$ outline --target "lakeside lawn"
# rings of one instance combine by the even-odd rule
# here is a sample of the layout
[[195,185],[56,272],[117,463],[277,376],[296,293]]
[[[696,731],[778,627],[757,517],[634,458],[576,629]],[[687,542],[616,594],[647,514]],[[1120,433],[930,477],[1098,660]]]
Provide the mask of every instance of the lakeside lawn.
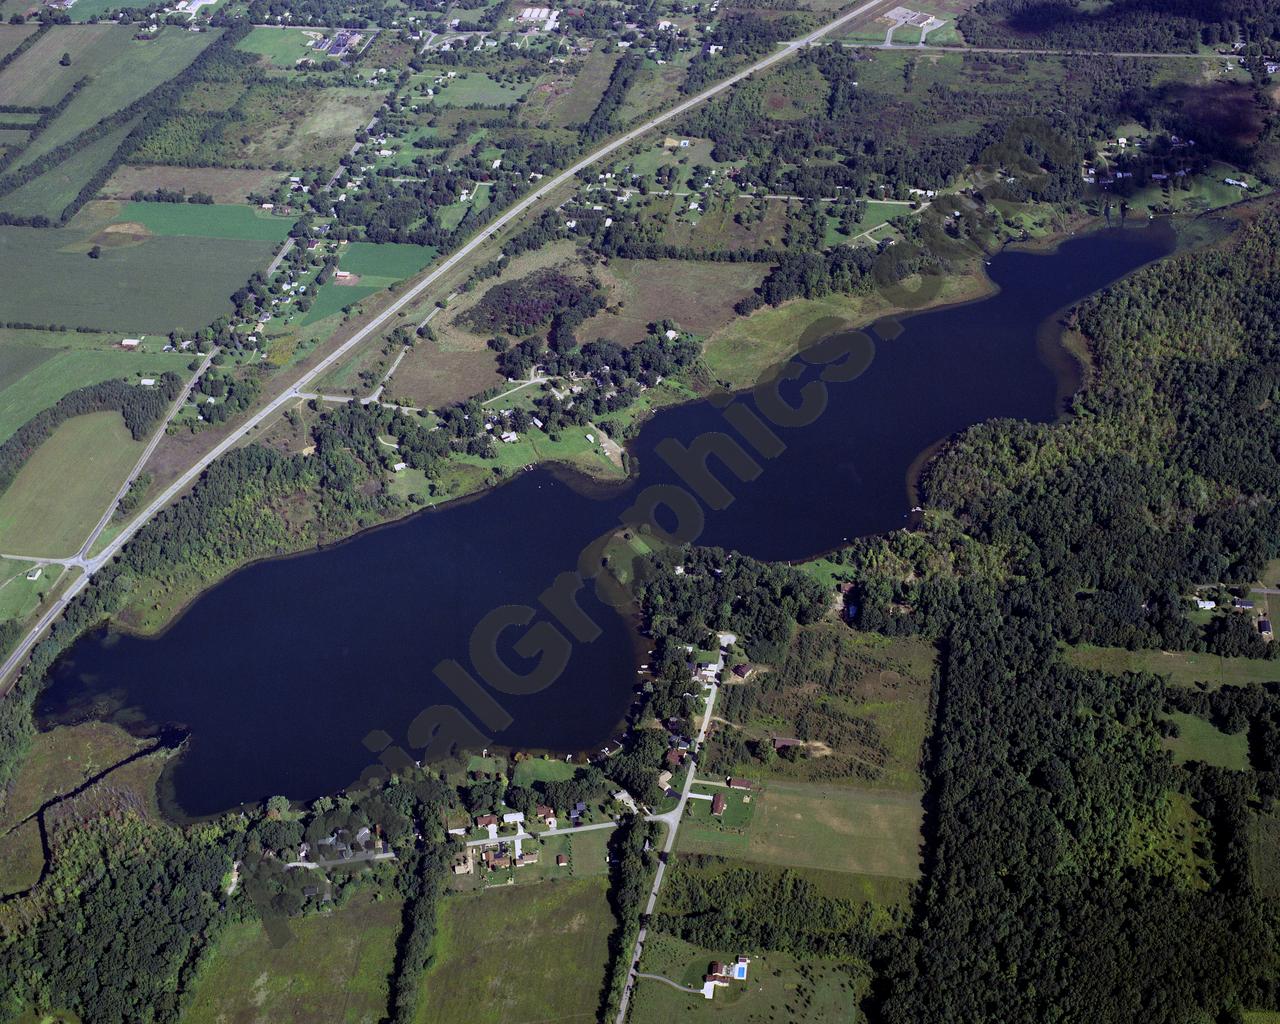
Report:
[[506,887],[481,893],[451,895],[441,903],[432,963],[423,981],[423,994],[416,1018],[417,1024],[504,1024],[591,1018],[598,1008],[607,960],[607,941],[615,922],[607,900],[607,881],[601,877]]
[[376,1024],[386,1016],[396,940],[401,928],[401,901],[388,898],[377,903],[364,896],[357,896],[333,914],[313,915],[288,922],[294,940],[278,949],[272,945],[258,921],[242,922],[228,927],[202,965],[194,981],[190,1000],[181,1024],[211,1024],[308,1021],[325,1021],[334,1024]]
[[146,446],[143,442],[133,440],[118,412],[110,411],[77,416],[63,423],[32,455],[0,498],[0,548],[10,553],[64,558],[75,554],[109,504]]

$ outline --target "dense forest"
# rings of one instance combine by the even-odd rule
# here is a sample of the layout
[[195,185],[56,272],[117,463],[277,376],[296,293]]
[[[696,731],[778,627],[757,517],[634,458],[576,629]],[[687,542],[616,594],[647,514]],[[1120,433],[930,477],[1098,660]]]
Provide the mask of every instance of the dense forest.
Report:
[[1280,10],[1265,0],[1116,0],[1100,4],[1086,4],[1068,0],[984,0],[960,16],[958,26],[969,43],[980,46],[1065,48],[1102,51],[1195,52],[1201,44],[1212,45],[1280,39]]
[[[1258,848],[1252,848],[1251,820],[1274,799],[1274,700],[1263,694],[1210,698],[1181,694],[1154,677],[1115,678],[1067,666],[1058,652],[1060,642],[1213,650],[1229,630],[1193,626],[1184,613],[1192,583],[1249,583],[1279,550],[1280,437],[1268,409],[1277,387],[1278,212],[1268,207],[1248,213],[1231,238],[1143,270],[1077,309],[1073,321],[1090,341],[1095,377],[1062,425],[991,422],[967,431],[931,466],[924,489],[931,514],[920,531],[861,541],[842,555],[854,579],[857,623],[883,632],[923,631],[939,641],[943,655],[938,721],[928,769],[927,878],[910,932],[882,947],[874,1010],[892,1024],[976,1019],[1133,1021],[1238,1020],[1240,1009],[1275,1006],[1277,904],[1256,885]],[[1254,770],[1241,773],[1199,766],[1177,771],[1162,743],[1170,707],[1216,717],[1250,733]],[[1212,828],[1212,846],[1199,868],[1176,857],[1167,838],[1169,793],[1182,791]]]

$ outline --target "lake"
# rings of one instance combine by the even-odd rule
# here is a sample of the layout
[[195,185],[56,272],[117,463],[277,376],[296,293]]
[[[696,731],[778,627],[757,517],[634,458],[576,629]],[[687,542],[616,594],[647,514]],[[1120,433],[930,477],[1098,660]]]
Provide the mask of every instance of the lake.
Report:
[[[533,604],[560,572],[572,570],[586,544],[619,525],[620,515],[644,485],[679,481],[653,450],[665,437],[687,442],[710,430],[727,430],[723,413],[704,401],[660,411],[631,444],[632,480],[616,487],[583,486],[556,470],[537,468],[478,498],[427,511],[325,550],[250,566],[204,594],[161,636],[143,638],[102,630],[81,639],[54,668],[37,710],[42,724],[92,717],[114,717],[138,730],[172,724],[190,730],[189,748],[168,770],[164,789],[171,804],[192,816],[211,814],[277,793],[304,800],[348,786],[372,760],[361,741],[371,730],[383,729],[403,745],[406,726],[424,707],[457,701],[431,671],[444,658],[469,664],[468,641],[476,622],[502,604]],[[988,272],[1000,291],[990,298],[905,319],[898,337],[877,342],[874,361],[857,380],[829,386],[829,406],[812,426],[777,431],[786,448],[749,484],[718,471],[735,498],[723,511],[709,511],[700,541],[770,560],[799,560],[832,549],[855,536],[895,529],[909,521],[909,473],[920,452],[974,423],[1001,416],[1048,422],[1060,413],[1073,370],[1046,340],[1046,323],[1056,312],[1172,249],[1172,230],[1158,225],[1098,232],[1068,241],[1051,254],[1007,252],[993,258]],[[501,698],[514,721],[493,740],[514,748],[588,752],[615,733],[633,698],[638,652],[631,624],[584,593],[583,607],[604,629],[598,640],[575,646],[567,668],[554,684],[536,695]]]

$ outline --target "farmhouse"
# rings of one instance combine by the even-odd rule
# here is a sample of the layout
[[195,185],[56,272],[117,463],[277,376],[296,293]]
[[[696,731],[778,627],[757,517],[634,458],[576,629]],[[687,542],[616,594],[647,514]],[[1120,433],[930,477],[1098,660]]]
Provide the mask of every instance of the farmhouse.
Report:
[[713,796],[711,803],[711,813],[715,816],[721,816],[726,808],[726,801],[723,794],[718,793]]
[[749,780],[733,777],[728,777],[726,781],[729,788],[743,790],[750,790],[754,788],[754,784]]

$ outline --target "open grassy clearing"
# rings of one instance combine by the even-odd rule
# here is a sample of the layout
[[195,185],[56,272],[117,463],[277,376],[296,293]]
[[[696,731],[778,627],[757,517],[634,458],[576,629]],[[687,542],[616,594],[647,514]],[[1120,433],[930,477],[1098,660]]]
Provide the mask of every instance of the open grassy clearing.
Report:
[[[157,333],[201,327],[231,310],[230,295],[242,286],[252,272],[268,263],[275,246],[270,242],[130,234],[126,231],[111,231],[82,212],[68,228],[35,231],[16,227],[0,227],[0,265],[7,267],[7,287],[0,291],[0,320],[41,323],[54,319],[61,324],[131,332]],[[96,244],[101,246],[100,259],[87,259],[87,251]]]
[[217,203],[236,203],[245,201],[250,193],[266,194],[272,192],[282,177],[281,172],[211,167],[177,167],[158,165],[126,165],[117,169],[103,188],[102,195],[110,199],[129,199],[136,190],[148,192],[160,189],[182,191],[189,195],[199,192],[211,195]]
[[[95,54],[105,48],[107,55],[98,57],[99,65],[92,70],[92,83],[82,89],[50,126],[26,147],[15,166],[24,166],[137,100],[187,67],[219,35],[219,29],[195,34],[176,27],[166,27],[154,38],[145,42],[133,40],[131,27],[109,26],[124,34],[123,40],[117,35],[106,36],[94,45]],[[49,38],[58,38],[58,30],[53,31],[7,69],[21,69],[27,58]],[[84,69],[77,71],[74,57],[71,67],[62,70],[75,72],[77,80],[86,73]],[[103,26],[67,26],[66,31],[76,32]]]
[[[712,1000],[679,991],[652,978],[638,981],[629,1020],[636,1024],[669,1024],[673,1021],[705,1022],[719,1021],[741,1024],[801,1020],[815,1024],[846,1024],[863,1019],[854,1006],[861,991],[848,966],[830,962],[801,962],[789,954],[769,952],[753,955],[746,982],[719,989]],[[688,988],[700,988],[710,961],[732,961],[742,950],[706,950],[664,933],[649,933],[639,970],[660,975]]]
[[113,498],[146,445],[133,440],[117,412],[101,412],[79,416],[65,422],[32,455],[0,498],[0,549],[13,553],[61,557],[74,555]]
[[614,259],[599,274],[610,286],[610,308],[621,307],[615,312],[602,311],[586,321],[578,331],[579,337],[589,340],[604,337],[625,344],[638,342],[646,336],[648,323],[666,319],[674,320],[682,329],[701,335],[708,335],[734,320],[734,304],[757,288],[768,271],[768,265],[743,263],[703,263],[669,260],[630,260]]
[[[50,334],[48,346],[6,345],[5,332],[0,332],[0,408],[0,443],[8,438],[17,428],[74,389],[110,379],[136,379],[142,377],[157,377],[168,370],[185,376],[192,357],[188,354],[137,351],[133,352],[116,349],[58,348],[59,334]],[[24,370],[15,365],[14,354],[33,357],[35,364]]]
[[590,1018],[598,1007],[606,963],[607,938],[615,923],[606,898],[607,885],[603,877],[497,889],[480,894],[452,895],[441,905],[433,962],[424,980],[417,1020],[423,1024],[496,1024]]
[[578,766],[558,759],[537,758],[523,760],[517,765],[513,781],[516,786],[530,787],[534,782],[564,781],[573,778]]
[[137,224],[153,235],[168,236],[185,236],[280,243],[287,237],[293,223],[292,218],[274,216],[267,212],[241,205],[220,204],[212,205],[181,203],[129,202],[119,211],[116,224],[110,227],[132,230]]
[[1270,898],[1280,897],[1280,809],[1274,808],[1268,812],[1255,814],[1252,823],[1252,848],[1250,862],[1254,882],[1264,894]]
[[393,967],[396,938],[401,927],[401,906],[398,900],[375,901],[359,895],[338,911],[289,921],[293,941],[279,948],[273,947],[258,921],[231,924],[200,967],[193,984],[191,1000],[181,1019],[184,1024],[267,1024],[288,1021],[326,1021],[344,1024],[376,1024],[386,1016],[389,993],[388,978]]
[[1166,740],[1166,745],[1174,754],[1175,762],[1201,761],[1215,766],[1242,771],[1249,768],[1249,752],[1247,731],[1231,734],[1225,733],[1206,720],[1194,715],[1174,712],[1167,716],[1179,726],[1179,736]]
[[1102,648],[1083,645],[1066,649],[1066,655],[1071,662],[1082,667],[1114,674],[1125,672],[1148,672],[1168,676],[1174,685],[1190,686],[1202,682],[1214,687],[1226,684],[1240,685],[1280,680],[1280,663],[1264,659],[1232,658],[1213,654],[1182,651],[1171,652],[1148,650],[1131,651],[1120,648]]

